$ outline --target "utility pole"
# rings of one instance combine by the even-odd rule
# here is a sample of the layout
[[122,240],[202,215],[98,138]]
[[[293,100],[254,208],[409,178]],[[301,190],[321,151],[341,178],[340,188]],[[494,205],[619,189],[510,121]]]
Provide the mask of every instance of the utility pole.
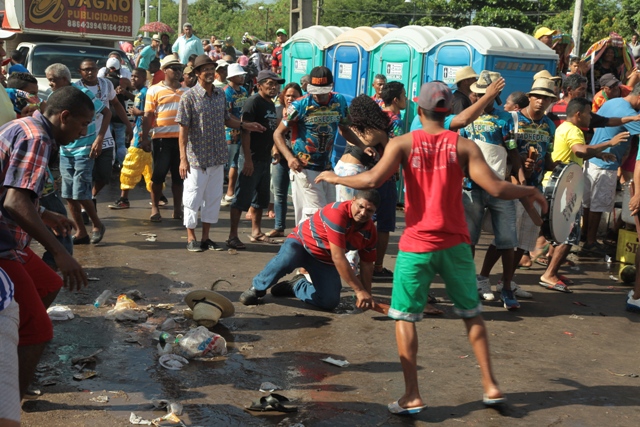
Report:
[[316,12],[316,16],[315,25],[320,25],[320,18],[321,12],[322,0],[317,0]]
[[[145,0],[145,9],[144,13],[145,17],[144,19],[145,25],[149,23],[149,0]],[[149,32],[145,30],[144,34],[145,38],[149,36]]]
[[184,23],[188,22],[188,5],[187,0],[180,0],[179,3],[179,20],[178,24],[180,34],[181,34]]
[[158,0],[157,17],[157,21],[160,22],[161,22],[161,4],[162,0]]
[[582,27],[583,1],[584,0],[576,0],[574,8],[573,27],[572,32],[572,36],[574,43],[574,48],[572,52],[573,56],[579,56],[580,54],[581,26]]

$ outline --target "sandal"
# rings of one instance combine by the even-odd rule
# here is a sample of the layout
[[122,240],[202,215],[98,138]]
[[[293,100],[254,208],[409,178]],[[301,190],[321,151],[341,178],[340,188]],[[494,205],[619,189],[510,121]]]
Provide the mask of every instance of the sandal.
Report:
[[271,238],[281,237],[285,237],[284,232],[284,230],[280,230],[274,229],[264,234],[268,237]]
[[155,214],[150,216],[150,221],[153,222],[160,222],[162,221],[162,217],[161,217],[160,213]]
[[569,288],[567,284],[562,281],[564,280],[558,280],[555,284],[551,284],[543,281],[541,277],[539,284],[547,289],[551,290],[555,290],[561,292],[568,293],[572,293],[573,291]]
[[542,255],[537,257],[536,258],[534,262],[539,265],[543,266],[548,267],[549,261],[550,263],[550,258]]
[[236,237],[228,239],[226,242],[227,247],[232,248],[230,249],[242,250],[246,249],[246,246],[240,240],[237,236]]
[[560,280],[568,285],[574,285],[574,282],[570,279],[563,275],[558,274],[558,276]]
[[289,399],[284,396],[274,393],[272,393],[267,396],[263,396],[258,400],[253,402],[247,409],[251,411],[259,411],[263,412],[266,411],[289,412],[297,412],[298,408],[296,406],[286,405],[288,406],[283,405],[283,402],[289,402]]
[[283,243],[283,239],[273,239],[269,237],[265,234],[263,233],[258,234],[260,235],[250,235],[249,237],[251,242],[254,243],[262,243],[275,244],[279,244]]
[[423,312],[423,314],[435,316],[439,316],[444,314],[444,311],[439,309],[434,306],[428,303]]

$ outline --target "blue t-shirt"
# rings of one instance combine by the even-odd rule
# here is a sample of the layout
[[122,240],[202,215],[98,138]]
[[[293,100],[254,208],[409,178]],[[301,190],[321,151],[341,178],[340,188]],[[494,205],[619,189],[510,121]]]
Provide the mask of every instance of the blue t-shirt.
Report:
[[[134,137],[133,142],[133,146],[136,148],[140,148],[140,142],[143,126],[143,120],[144,116],[136,116],[135,121],[133,132]],[[142,111],[144,111],[146,96],[148,88],[145,86],[135,95],[134,102],[134,107]]]
[[[415,130],[422,129],[422,125],[420,121],[420,116],[416,115],[413,120],[410,127],[410,132],[411,132]],[[444,121],[444,129],[449,130],[450,130],[450,126],[452,121],[455,116],[454,114],[447,116]]]
[[86,135],[81,137],[70,144],[60,147],[60,155],[66,157],[73,157],[77,158],[82,157],[88,157],[90,153],[92,144],[93,144],[99,131],[96,126],[96,119],[105,107],[101,100],[94,95],[92,91],[81,85],[74,84],[74,87],[78,88],[90,98],[93,103],[95,111],[93,119],[88,126]]
[[528,155],[530,147],[534,147],[538,151],[538,156],[531,175],[527,181],[527,184],[541,188],[543,179],[545,172],[545,155],[553,151],[553,141],[556,128],[552,120],[545,115],[539,121],[532,121],[521,113],[523,112],[518,112],[518,131],[516,135],[517,148],[519,153],[526,156]]
[[[223,90],[225,94],[227,108],[231,116],[240,120],[242,114],[242,110],[248,98],[248,92],[245,87],[240,86],[240,90],[236,91],[232,86],[226,85]],[[236,144],[240,143],[241,137],[240,139],[241,134],[240,130],[227,127],[225,127],[225,136],[228,144]]]
[[143,69],[148,70],[150,63],[156,56],[156,52],[151,45],[144,47],[140,53],[140,59],[138,65],[138,67]]
[[[507,150],[517,149],[514,132],[514,125],[512,115],[509,113],[502,112],[495,109],[490,113],[485,113],[473,122],[460,130],[459,133],[462,137],[476,141],[481,141],[488,144],[502,146]],[[465,188],[481,188],[469,178],[465,178]]]
[[292,135],[293,154],[301,161],[306,169],[321,171],[328,169],[330,165],[330,155],[333,143],[338,132],[338,125],[345,121],[348,115],[348,109],[346,101],[342,95],[332,92],[329,101],[326,105],[320,105],[314,100],[313,96],[309,94],[291,103],[288,108],[285,124],[291,129]]
[[[593,137],[589,145],[597,145],[609,141],[618,134],[625,131],[629,132],[631,136],[640,134],[640,122],[631,122],[624,125],[616,127],[611,127],[597,128]],[[598,114],[607,118],[633,116],[639,113],[632,108],[630,103],[623,98],[616,98],[605,102],[598,111]],[[597,158],[593,158],[589,159],[589,163],[594,165],[599,168],[607,170],[617,170],[621,163],[622,158],[629,147],[630,141],[621,143],[614,147],[607,148],[602,152],[614,154],[618,160],[614,162],[607,162]]]
[[30,73],[26,67],[25,67],[21,64],[15,64],[8,68],[8,74],[10,75],[15,72],[19,72]]

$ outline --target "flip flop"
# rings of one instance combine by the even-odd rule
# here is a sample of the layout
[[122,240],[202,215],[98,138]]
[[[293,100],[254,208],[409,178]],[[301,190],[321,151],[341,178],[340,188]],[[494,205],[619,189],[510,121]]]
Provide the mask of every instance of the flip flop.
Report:
[[559,279],[568,285],[574,285],[574,282],[570,279],[563,275],[558,274]]
[[150,221],[153,222],[160,222],[162,221],[162,217],[161,217],[160,213],[155,214],[150,216]]
[[246,249],[246,246],[240,240],[237,236],[235,237],[227,240],[226,243],[227,247],[232,248],[230,249],[242,250]]
[[548,257],[544,256],[540,256],[536,258],[534,262],[539,265],[543,266],[548,267],[549,262],[550,260]]
[[264,234],[267,235],[265,236],[272,238],[280,237],[284,237],[284,231],[274,229]]
[[255,243],[280,244],[284,242],[282,239],[273,239],[269,237],[266,234],[262,233],[258,235],[251,235],[249,236],[250,242]]
[[568,293],[572,293],[573,291],[567,287],[569,286],[561,280],[559,280],[554,284],[550,284],[540,280],[539,283],[542,286],[550,290],[555,290],[561,292]]
[[259,411],[263,412],[267,411],[286,412],[288,413],[293,412],[297,412],[298,408],[296,406],[286,405],[288,406],[283,405],[283,402],[289,402],[289,399],[284,396],[275,393],[271,393],[270,395],[261,397],[260,400],[255,401],[246,409],[253,411]]
[[489,407],[493,407],[505,404],[508,398],[504,397],[494,398],[490,398],[485,394],[483,394],[483,398],[482,400],[484,405]]
[[388,409],[390,413],[398,415],[408,415],[417,414],[427,408],[427,405],[420,406],[407,408],[404,408],[399,405],[398,401],[388,404]]

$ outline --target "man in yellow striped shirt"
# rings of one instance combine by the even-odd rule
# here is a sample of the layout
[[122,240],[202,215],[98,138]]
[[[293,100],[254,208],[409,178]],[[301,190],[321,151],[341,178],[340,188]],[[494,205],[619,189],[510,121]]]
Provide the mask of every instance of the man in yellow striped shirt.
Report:
[[144,111],[143,131],[140,146],[144,151],[151,151],[151,145],[149,141],[149,133],[152,132],[154,169],[152,177],[152,187],[151,198],[152,204],[150,221],[159,223],[162,219],[159,210],[159,202],[162,195],[162,188],[169,170],[171,171],[171,175],[174,210],[173,219],[182,219],[182,204],[183,182],[180,176],[180,154],[178,141],[179,133],[179,124],[175,121],[180,99],[187,89],[183,88],[180,81],[183,73],[183,65],[174,55],[165,57],[161,64],[161,68],[165,75],[165,80],[148,88]]

